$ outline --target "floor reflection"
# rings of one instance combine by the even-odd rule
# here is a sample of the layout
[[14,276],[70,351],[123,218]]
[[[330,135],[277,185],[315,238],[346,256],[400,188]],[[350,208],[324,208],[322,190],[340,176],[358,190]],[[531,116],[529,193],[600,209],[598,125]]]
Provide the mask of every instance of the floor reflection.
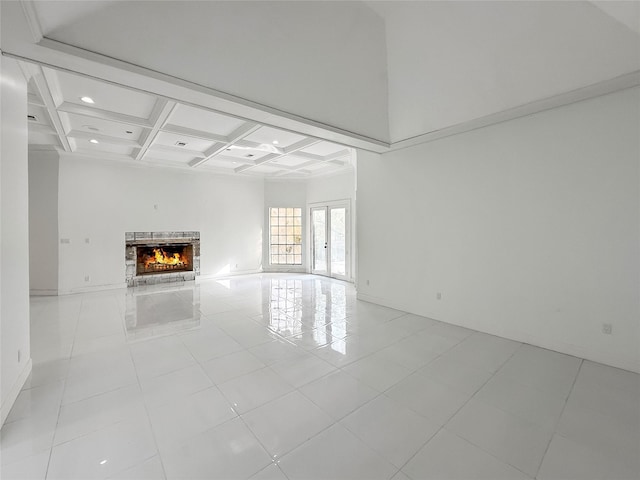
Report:
[[127,336],[130,340],[135,340],[170,334],[200,326],[201,317],[200,308],[200,287],[193,282],[187,282],[183,285],[170,287],[162,286],[155,289],[147,287],[134,287],[127,289],[125,301],[125,324]]

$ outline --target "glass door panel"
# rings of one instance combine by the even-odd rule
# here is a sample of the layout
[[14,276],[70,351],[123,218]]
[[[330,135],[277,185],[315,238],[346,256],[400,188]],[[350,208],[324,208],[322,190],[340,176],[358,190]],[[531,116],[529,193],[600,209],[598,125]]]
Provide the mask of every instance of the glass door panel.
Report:
[[331,263],[330,270],[330,275],[343,277],[346,276],[346,207],[330,207],[330,259]]
[[328,275],[328,259],[327,252],[328,248],[327,239],[327,207],[311,208],[312,243],[312,273]]

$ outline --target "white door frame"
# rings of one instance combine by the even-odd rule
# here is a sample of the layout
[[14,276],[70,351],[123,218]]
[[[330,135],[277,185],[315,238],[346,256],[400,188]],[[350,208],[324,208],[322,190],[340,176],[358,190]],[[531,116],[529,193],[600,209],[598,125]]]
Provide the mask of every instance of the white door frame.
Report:
[[[310,234],[309,250],[310,252],[310,269],[311,273],[347,281],[351,279],[351,239],[351,201],[347,199],[325,202],[319,202],[308,205],[309,216]],[[345,275],[337,274],[331,271],[331,242],[330,238],[331,220],[331,208],[345,208]],[[324,209],[326,218],[325,225],[325,232],[327,267],[326,272],[319,272],[314,269],[315,253],[313,216],[312,211],[320,209]]]

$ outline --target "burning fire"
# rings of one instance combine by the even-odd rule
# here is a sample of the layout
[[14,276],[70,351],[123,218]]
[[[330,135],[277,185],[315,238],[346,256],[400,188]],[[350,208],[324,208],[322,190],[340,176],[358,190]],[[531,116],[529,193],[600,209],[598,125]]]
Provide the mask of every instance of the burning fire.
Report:
[[145,268],[149,268],[149,266],[154,264],[175,265],[183,265],[187,263],[185,259],[183,259],[180,253],[175,253],[170,257],[164,250],[157,248],[153,248],[154,256],[147,257],[145,261]]

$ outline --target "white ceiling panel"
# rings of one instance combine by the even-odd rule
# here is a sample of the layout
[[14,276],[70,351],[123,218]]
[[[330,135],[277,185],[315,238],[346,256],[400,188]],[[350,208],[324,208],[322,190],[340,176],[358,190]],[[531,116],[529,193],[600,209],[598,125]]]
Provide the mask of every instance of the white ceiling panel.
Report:
[[34,105],[29,104],[27,108],[27,114],[32,115],[36,117],[36,121],[29,119],[29,123],[30,122],[36,123],[42,125],[50,125],[49,115],[46,108]]
[[242,164],[239,162],[235,162],[224,160],[216,159],[212,159],[204,164],[201,168],[205,169],[216,169],[223,168],[228,170],[232,170],[236,168]]
[[[58,87],[64,101],[78,105],[89,106],[99,109],[124,114],[141,118],[149,118],[156,103],[156,97],[96,80],[60,71],[55,71],[58,81]],[[85,96],[90,97],[95,103],[90,105],[83,102],[79,99]]]
[[223,154],[228,157],[242,159],[245,161],[255,161],[260,159],[265,156],[271,154],[268,152],[254,149],[236,148],[231,147],[225,150]]
[[[213,141],[205,140],[187,136],[164,132],[159,132],[155,138],[152,145],[175,146],[187,150],[203,152],[215,145]],[[186,143],[187,144],[183,147],[177,144],[180,142]]]
[[278,141],[277,146],[281,148],[286,148],[297,142],[305,139],[306,137],[301,135],[269,127],[264,126],[245,138],[246,140],[262,144],[273,144],[274,141]]
[[188,152],[182,153],[175,151],[161,151],[149,150],[143,158],[144,161],[163,160],[171,162],[185,165],[199,157],[198,156]]
[[265,165],[260,165],[255,167],[248,171],[254,173],[272,174],[281,171],[282,169],[276,165],[275,165],[263,164]]
[[65,115],[68,119],[69,124],[73,130],[91,133],[95,133],[125,140],[138,140],[145,129],[141,127],[129,125],[124,125],[117,122],[96,118],[90,118],[80,115],[69,113],[63,113],[60,115]]
[[169,119],[168,123],[196,130],[214,133],[220,135],[227,136],[246,122],[242,120],[211,112],[206,110],[183,105],[178,105],[174,110]]

